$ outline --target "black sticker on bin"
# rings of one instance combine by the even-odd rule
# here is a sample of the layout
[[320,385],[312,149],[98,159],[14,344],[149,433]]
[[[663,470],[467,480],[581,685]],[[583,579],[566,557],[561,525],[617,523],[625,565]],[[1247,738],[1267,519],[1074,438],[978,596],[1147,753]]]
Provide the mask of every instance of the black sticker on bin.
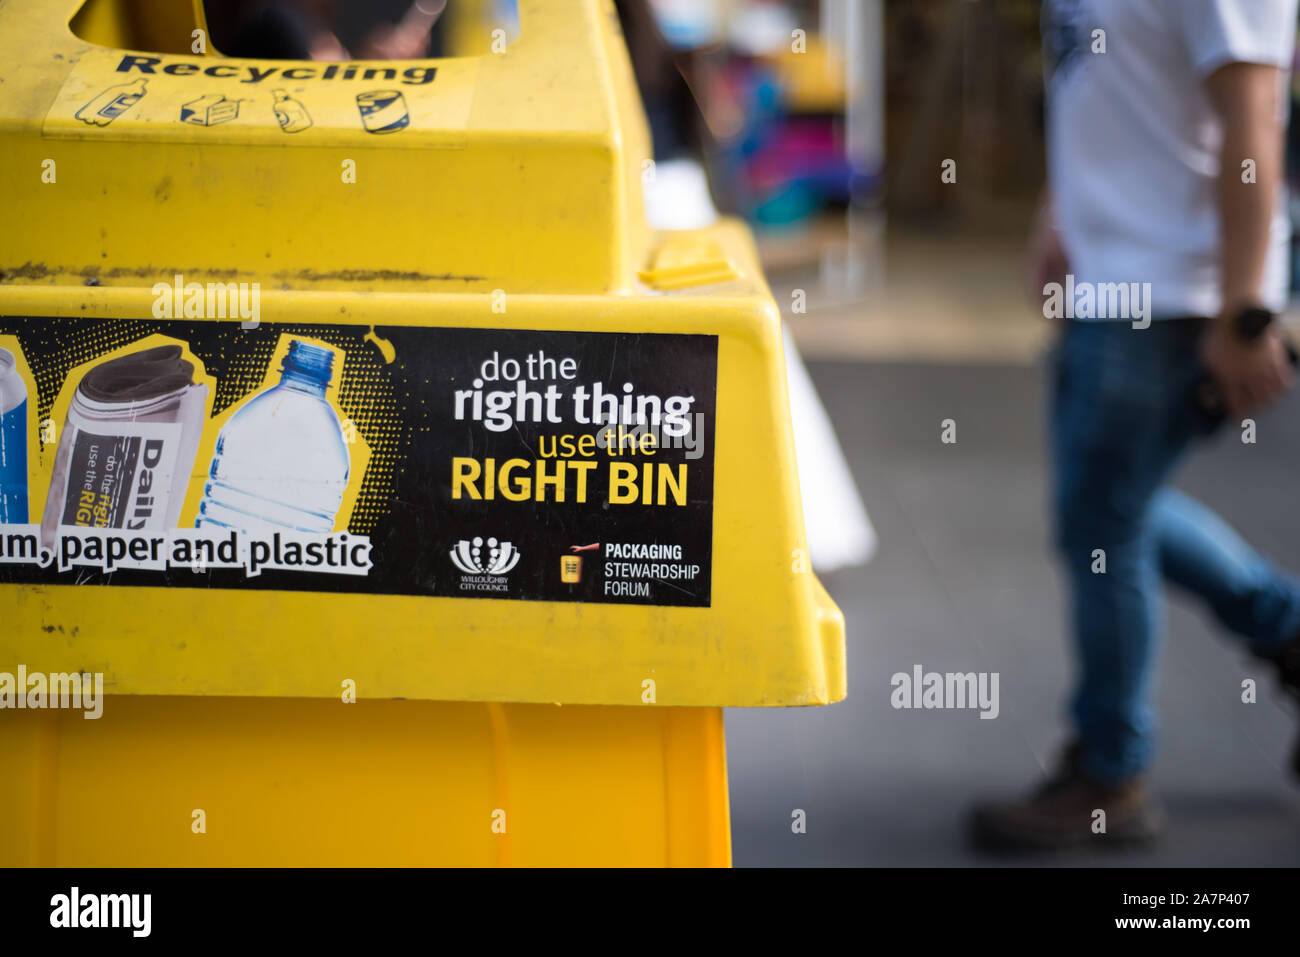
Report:
[[[706,606],[711,602],[717,337],[705,335],[306,324],[107,319],[91,326],[73,319],[0,317],[0,344],[19,355],[36,390],[27,412],[37,460],[27,492],[31,513],[0,527],[0,582],[365,592],[458,598]],[[156,475],[144,472],[142,441],[164,425],[116,423],[96,433],[99,404],[77,406],[75,428],[62,437],[71,397],[81,382],[95,399],[107,375],[133,369],[152,372],[117,398],[138,401],[165,391],[155,378],[183,379],[184,404],[166,412],[177,459]],[[6,540],[26,542],[20,553],[5,551]]]

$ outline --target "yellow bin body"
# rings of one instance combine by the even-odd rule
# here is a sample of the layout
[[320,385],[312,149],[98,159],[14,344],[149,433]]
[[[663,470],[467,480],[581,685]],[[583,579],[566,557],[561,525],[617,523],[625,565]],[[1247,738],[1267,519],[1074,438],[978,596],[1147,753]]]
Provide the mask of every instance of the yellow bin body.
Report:
[[[0,477],[0,761],[0,865],[728,864],[730,853],[722,707],[826,705],[845,696],[844,619],[809,570],[794,462],[779,317],[742,224],[662,234],[646,227],[641,185],[655,170],[616,13],[604,0],[520,0],[518,31],[458,20],[461,55],[432,61],[336,64],[235,60],[201,44],[202,4],[16,0],[0,5],[0,206],[0,429],[26,462]],[[238,482],[257,482],[277,509],[311,511],[332,495],[322,527],[285,533],[221,522]],[[304,425],[277,406],[254,434],[244,411],[289,379],[317,390]],[[263,474],[234,452],[253,433],[281,471]],[[663,428],[616,434],[608,423],[634,406]],[[150,351],[147,397],[121,371]],[[316,439],[322,408],[346,463]]]

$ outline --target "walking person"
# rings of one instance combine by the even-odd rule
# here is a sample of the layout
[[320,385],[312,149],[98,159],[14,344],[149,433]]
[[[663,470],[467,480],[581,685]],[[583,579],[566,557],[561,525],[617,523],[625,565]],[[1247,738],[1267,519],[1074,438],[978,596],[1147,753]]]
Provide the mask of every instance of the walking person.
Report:
[[[1287,85],[1296,31],[1297,0],[1045,0],[1042,19],[1047,68],[1048,192],[1030,245],[1037,289],[1070,275],[1075,289],[1120,282],[1150,289],[1148,322],[1104,314],[1103,302],[1065,322],[1055,357],[1049,422],[1055,541],[1068,577],[1077,679],[1070,705],[1073,735],[1052,778],[1022,799],[978,806],[970,822],[978,844],[1004,849],[1061,848],[1099,838],[1112,845],[1153,838],[1162,823],[1146,783],[1154,749],[1153,678],[1163,624],[1162,578],[1202,598],[1222,625],[1255,654],[1275,664],[1284,687],[1300,694],[1300,582],[1264,559],[1208,508],[1169,486],[1171,476],[1218,402],[1233,424],[1272,405],[1292,383],[1286,345],[1274,318],[1287,300],[1289,235],[1283,188]],[[1106,811],[1105,835],[1093,834],[1096,810]],[[1242,461],[1241,489],[1247,495],[1252,477]]]

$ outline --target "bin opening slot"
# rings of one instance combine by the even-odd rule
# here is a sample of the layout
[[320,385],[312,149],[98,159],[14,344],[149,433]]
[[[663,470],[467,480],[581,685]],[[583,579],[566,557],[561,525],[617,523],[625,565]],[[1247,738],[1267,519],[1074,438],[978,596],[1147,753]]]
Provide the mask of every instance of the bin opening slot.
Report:
[[[104,47],[158,53],[224,55],[257,59],[296,60],[409,59],[483,55],[493,52],[493,44],[512,44],[520,34],[517,0],[189,0],[86,0],[70,21],[70,29],[79,39]],[[430,36],[426,54],[416,57],[404,56],[392,31]]]

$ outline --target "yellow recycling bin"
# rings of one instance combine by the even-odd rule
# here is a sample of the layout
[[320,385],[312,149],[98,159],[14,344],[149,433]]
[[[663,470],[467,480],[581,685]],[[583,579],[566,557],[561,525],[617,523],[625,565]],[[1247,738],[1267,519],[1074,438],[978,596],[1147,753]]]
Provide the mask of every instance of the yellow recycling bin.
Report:
[[96,0],[11,0],[0,6],[0,170],[5,214],[0,251],[0,865],[728,864],[730,853],[722,707],[824,705],[845,695],[844,621],[807,566],[778,317],[742,225],[656,235],[641,206],[649,140],[615,11],[605,0],[520,0],[518,36],[462,30],[470,55],[418,62],[239,61],[203,47],[202,5]]

